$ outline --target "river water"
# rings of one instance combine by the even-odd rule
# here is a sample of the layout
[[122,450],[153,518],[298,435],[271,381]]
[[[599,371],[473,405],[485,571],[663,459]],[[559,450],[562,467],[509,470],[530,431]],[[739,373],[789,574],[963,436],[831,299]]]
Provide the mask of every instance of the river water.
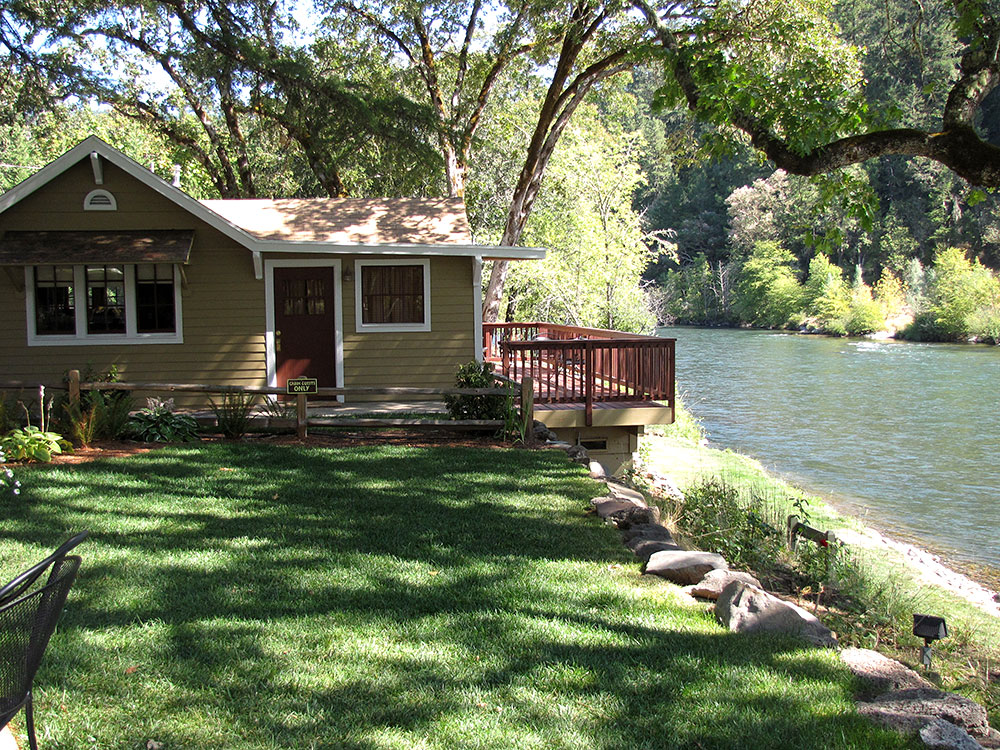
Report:
[[1000,347],[934,344],[848,339],[747,330],[670,327],[657,332],[677,339],[677,390],[691,411],[702,420],[713,446],[733,449],[758,459],[768,468],[810,492],[822,496],[884,532],[925,545],[955,559],[1000,569]]

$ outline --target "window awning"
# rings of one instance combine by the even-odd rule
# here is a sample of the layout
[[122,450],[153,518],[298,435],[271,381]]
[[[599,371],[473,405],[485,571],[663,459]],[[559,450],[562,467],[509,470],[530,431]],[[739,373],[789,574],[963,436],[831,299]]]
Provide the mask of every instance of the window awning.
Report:
[[110,232],[96,231],[6,231],[0,239],[0,265],[46,265],[146,263],[187,263],[194,235],[194,230],[147,230]]

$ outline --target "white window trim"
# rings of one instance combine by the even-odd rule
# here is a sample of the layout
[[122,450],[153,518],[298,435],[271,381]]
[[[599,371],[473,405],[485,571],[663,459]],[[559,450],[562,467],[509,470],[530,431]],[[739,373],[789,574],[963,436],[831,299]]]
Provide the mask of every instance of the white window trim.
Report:
[[[364,260],[360,259],[355,260],[355,329],[357,333],[392,332],[431,332],[430,259],[412,260],[400,258],[396,259]],[[366,324],[362,322],[362,292],[361,288],[362,270],[365,266],[423,266],[424,323],[370,323]]]
[[176,331],[165,333],[138,333],[137,328],[135,263],[110,265],[125,265],[125,291],[126,333],[87,333],[87,293],[85,265],[60,263],[43,265],[72,265],[74,272],[75,325],[76,333],[72,335],[58,334],[38,334],[36,330],[34,266],[25,266],[25,292],[28,346],[104,346],[146,344],[183,344],[183,317],[182,310],[181,277],[178,265],[172,263],[174,283],[174,303]]

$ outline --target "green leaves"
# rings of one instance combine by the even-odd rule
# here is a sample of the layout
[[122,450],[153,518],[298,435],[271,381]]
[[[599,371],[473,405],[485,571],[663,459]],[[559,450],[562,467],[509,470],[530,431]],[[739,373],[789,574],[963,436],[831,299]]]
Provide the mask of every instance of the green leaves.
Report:
[[29,426],[12,430],[0,440],[0,449],[6,456],[8,460],[48,463],[52,460],[53,455],[61,453],[65,450],[72,450],[70,445],[59,433],[44,431],[37,427]]

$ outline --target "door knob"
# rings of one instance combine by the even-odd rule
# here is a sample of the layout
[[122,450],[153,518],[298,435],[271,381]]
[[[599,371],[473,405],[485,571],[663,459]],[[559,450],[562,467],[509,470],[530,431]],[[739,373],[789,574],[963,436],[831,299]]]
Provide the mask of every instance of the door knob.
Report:
[[281,331],[276,329],[275,334],[275,347],[276,351],[281,351]]

